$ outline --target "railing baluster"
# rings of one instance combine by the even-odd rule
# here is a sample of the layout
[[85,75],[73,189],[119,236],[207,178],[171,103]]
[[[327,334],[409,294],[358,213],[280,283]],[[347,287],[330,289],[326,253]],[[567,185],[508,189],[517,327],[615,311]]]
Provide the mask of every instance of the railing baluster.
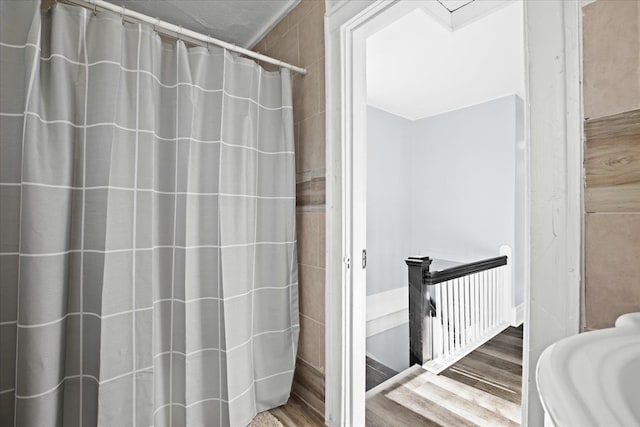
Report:
[[457,350],[458,346],[458,341],[457,337],[458,329],[457,321],[459,313],[457,301],[458,291],[456,284],[456,279],[451,280],[452,298],[452,303],[453,311],[452,309],[453,317],[452,325],[453,337],[453,351]]
[[442,357],[447,357],[445,356],[449,353],[448,336],[448,292],[446,282],[439,283],[442,295],[441,297],[442,301],[441,303],[442,309],[442,342],[443,346]]
[[492,271],[488,269],[488,281],[490,290],[489,293],[490,300],[489,303],[489,329],[494,326],[493,325],[494,319],[493,313],[494,315],[494,296],[495,298],[494,285]]
[[496,324],[497,326],[501,321],[501,295],[501,291],[502,287],[499,285],[501,284],[499,270],[494,268],[494,272],[496,284]]
[[491,301],[491,327],[495,327],[496,301],[496,291],[495,274],[495,269],[491,270],[488,271],[490,271],[491,293],[492,300]]
[[495,323],[495,288],[494,271],[490,269],[489,273],[491,286],[491,307],[490,311],[491,317],[491,327],[493,327]]
[[503,317],[504,309],[503,303],[504,299],[504,288],[502,278],[502,273],[501,269],[496,269],[497,280],[497,284],[499,291],[498,309],[497,313],[498,319],[498,323],[502,323],[504,320],[504,315]]
[[494,301],[493,314],[494,320],[493,324],[495,327],[498,323],[498,294],[499,290],[498,283],[497,271],[498,270],[494,269],[492,270],[494,293]]
[[458,279],[459,295],[460,313],[459,320],[459,331],[460,347],[464,346],[465,342],[465,318],[464,314],[465,310],[464,295],[464,277]]
[[475,308],[476,302],[475,295],[475,291],[474,287],[475,287],[474,275],[473,274],[469,276],[469,291],[470,301],[469,305],[470,325],[469,331],[470,331],[471,340],[474,340],[476,336],[475,331]]
[[484,331],[488,328],[489,321],[488,323],[488,310],[489,306],[488,283],[487,271],[484,271],[482,275],[483,287],[482,285],[483,291],[482,289],[483,295],[483,313],[482,332],[484,335]]
[[495,283],[496,281],[495,287],[496,285],[496,306],[495,310],[496,324],[497,326],[501,321],[501,314],[500,316],[501,310],[501,286],[500,278],[499,269],[494,269]]
[[467,314],[469,311],[469,299],[467,296],[469,289],[468,276],[464,276],[466,277],[461,278],[462,284],[462,344],[463,346],[467,345],[467,329],[469,326],[469,317]]
[[488,299],[489,297],[488,306],[488,324],[487,329],[490,329],[493,325],[493,284],[492,275],[490,270],[488,270],[487,273],[488,279],[487,277],[488,285]]
[[486,304],[486,291],[484,277],[484,272],[479,273],[480,288],[480,302],[479,325],[479,335],[482,336],[485,326]]
[[471,320],[471,307],[473,307],[473,303],[471,301],[471,276],[467,276],[467,284],[466,288],[467,292],[467,308],[466,306],[467,312],[467,342],[473,341],[473,333],[471,329],[471,325],[473,324],[473,320]]
[[449,330],[450,334],[450,352],[453,353],[456,348],[456,305],[455,300],[456,294],[455,283],[453,279],[446,284],[450,291],[449,297],[450,309],[450,326]]
[[503,266],[501,267],[502,283],[503,292],[502,313],[502,318],[505,322],[508,318],[508,305],[510,302],[507,297],[510,295],[510,290],[507,286],[511,286],[511,282],[507,280],[507,269]]
[[447,326],[447,332],[449,335],[449,353],[453,353],[455,349],[455,321],[456,315],[453,306],[454,291],[453,286],[453,281],[447,281],[446,287],[449,294],[447,297],[447,304],[449,307],[449,323]]
[[463,326],[463,313],[462,290],[462,283],[461,285],[462,278],[456,279],[457,294],[457,298],[456,302],[458,305],[457,328],[457,342],[458,344],[457,349],[460,349],[462,345]]
[[473,300],[473,335],[475,340],[478,336],[478,323],[479,301],[478,297],[479,293],[478,285],[479,287],[478,278],[478,274],[474,273],[471,277],[472,277],[472,287],[474,297]]
[[460,347],[460,311],[461,313],[460,306],[460,292],[459,279],[454,279],[453,285],[454,287],[454,301],[455,319],[454,323],[455,337],[455,350],[458,350]]
[[500,288],[498,280],[498,269],[494,268],[493,271],[493,282],[494,280],[493,287],[494,287],[496,291],[496,295],[494,298],[494,302],[493,315],[494,319],[493,323],[495,327],[500,321],[500,316],[497,315],[501,313],[500,312],[498,303]]
[[476,293],[475,298],[475,305],[474,309],[476,313],[473,320],[475,324],[474,329],[474,334],[476,338],[480,336],[480,274],[476,272],[473,276],[473,282],[474,292]]
[[499,319],[500,322],[504,321],[504,299],[505,295],[504,282],[503,268],[501,267],[497,269],[499,290],[499,293],[498,309]]
[[442,294],[443,290],[442,289],[443,287],[441,283],[437,284],[438,294],[438,303],[439,323],[438,321],[439,329],[439,349],[438,347],[440,358],[444,353],[444,336],[443,317],[444,319],[443,310],[443,298]]

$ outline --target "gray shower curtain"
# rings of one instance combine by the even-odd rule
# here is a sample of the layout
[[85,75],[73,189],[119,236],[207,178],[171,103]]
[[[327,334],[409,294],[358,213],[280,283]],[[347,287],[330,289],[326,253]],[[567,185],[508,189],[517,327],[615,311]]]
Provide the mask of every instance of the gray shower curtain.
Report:
[[150,26],[123,23],[118,15],[59,4],[41,15],[38,1],[0,0],[0,426],[245,426],[256,412],[285,403],[290,393],[298,336],[297,273],[295,226],[295,178],[290,77],[287,71],[267,72],[251,61],[217,48],[187,48],[182,41],[165,45]]

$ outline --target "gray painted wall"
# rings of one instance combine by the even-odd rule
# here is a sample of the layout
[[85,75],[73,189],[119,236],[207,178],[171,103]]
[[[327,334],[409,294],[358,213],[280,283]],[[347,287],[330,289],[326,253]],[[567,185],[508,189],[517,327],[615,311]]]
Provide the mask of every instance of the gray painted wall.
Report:
[[399,372],[403,371],[409,367],[409,330],[408,323],[403,324],[367,338],[366,347],[367,355],[381,363]]
[[[411,121],[399,117],[374,108],[368,108],[368,122],[367,187],[367,295],[381,292],[406,285],[407,276],[404,261],[411,251],[411,229],[409,223],[409,207],[411,203],[411,196],[406,188],[411,179],[410,170],[407,166],[411,147]],[[354,254],[354,262],[358,263],[358,257]]]
[[[472,261],[496,255],[500,245],[506,243],[514,248],[514,271],[518,277],[523,277],[524,225],[524,161],[523,102],[518,96],[512,95],[467,108],[415,121],[405,119],[372,107],[368,107],[368,129],[367,246],[368,254],[367,277],[367,296],[405,285],[406,277],[405,257],[412,255],[423,255],[459,261]],[[523,292],[515,292],[516,303],[523,302]],[[522,289],[522,282],[515,287]]]
[[516,117],[515,96],[509,96],[478,105],[416,121],[412,125],[412,144],[411,167],[415,172],[411,182],[418,189],[412,199],[411,217],[412,237],[411,249],[417,255],[468,262],[498,255],[500,246],[505,243],[514,248],[515,170]]

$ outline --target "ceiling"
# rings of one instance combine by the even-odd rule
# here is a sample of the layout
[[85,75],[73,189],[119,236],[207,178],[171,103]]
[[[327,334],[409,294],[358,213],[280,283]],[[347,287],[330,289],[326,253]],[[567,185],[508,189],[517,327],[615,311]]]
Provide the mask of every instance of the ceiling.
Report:
[[[522,7],[522,1],[510,1],[478,19],[470,21],[464,25],[452,28],[435,19],[423,8],[417,8],[371,36],[367,40],[367,95],[369,105],[412,120],[431,116],[477,104],[515,93],[524,98],[524,49]],[[444,7],[455,7],[454,3],[466,3],[452,13],[453,18],[471,5],[482,2],[459,2],[440,0]]]
[[150,16],[229,42],[248,49],[254,45],[301,0],[131,0],[110,0],[111,2]]
[[453,12],[461,7],[466,5],[470,3],[475,0],[438,0],[445,8],[451,12]]

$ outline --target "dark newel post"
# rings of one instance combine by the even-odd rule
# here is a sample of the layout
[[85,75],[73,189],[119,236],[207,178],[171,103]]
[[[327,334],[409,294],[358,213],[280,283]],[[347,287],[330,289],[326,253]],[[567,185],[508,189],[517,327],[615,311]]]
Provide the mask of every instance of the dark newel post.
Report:
[[432,286],[427,286],[431,283],[425,283],[425,272],[429,272],[429,267],[432,261],[429,257],[415,258],[410,258],[405,261],[408,266],[409,292],[409,318],[410,340],[410,365],[418,364],[421,365],[432,359],[432,338],[431,333],[432,323],[432,318],[429,311],[430,294]]

